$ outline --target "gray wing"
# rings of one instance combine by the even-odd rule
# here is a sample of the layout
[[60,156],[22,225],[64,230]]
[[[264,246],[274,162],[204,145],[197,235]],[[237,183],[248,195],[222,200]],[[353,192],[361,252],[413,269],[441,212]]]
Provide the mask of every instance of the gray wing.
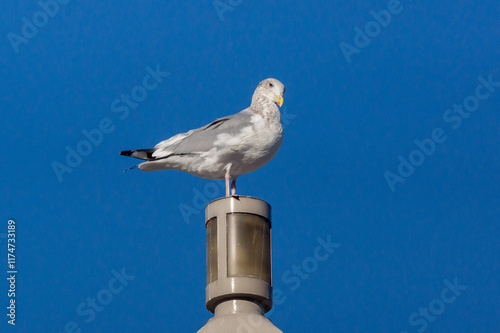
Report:
[[208,151],[213,148],[218,135],[225,133],[233,136],[241,132],[242,129],[251,125],[251,118],[254,114],[247,109],[238,113],[227,117],[220,118],[205,126],[188,132],[179,134],[167,140],[161,142],[155,146],[155,150],[152,155],[154,159],[165,158],[174,155],[179,155],[199,153],[203,153]]

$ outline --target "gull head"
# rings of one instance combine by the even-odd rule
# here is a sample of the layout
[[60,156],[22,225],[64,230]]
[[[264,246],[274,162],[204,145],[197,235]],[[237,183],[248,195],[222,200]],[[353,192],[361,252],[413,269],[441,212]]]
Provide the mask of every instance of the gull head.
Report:
[[283,95],[285,91],[285,87],[278,79],[269,78],[260,82],[256,89],[252,98],[252,104],[260,100],[264,100],[266,102],[276,103],[281,107],[283,103]]

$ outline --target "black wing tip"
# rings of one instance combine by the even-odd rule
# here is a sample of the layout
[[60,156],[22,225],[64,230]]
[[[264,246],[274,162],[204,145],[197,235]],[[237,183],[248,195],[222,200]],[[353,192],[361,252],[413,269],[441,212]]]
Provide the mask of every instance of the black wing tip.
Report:
[[122,151],[121,150],[120,155],[127,156],[143,160],[149,160],[154,159],[153,156],[154,151],[157,149],[153,148],[151,149],[138,149],[134,150]]
[[[130,150],[128,151],[122,151],[118,154],[125,156],[128,156],[135,157],[131,155],[136,151],[134,150]],[[138,168],[138,165],[131,167],[125,170],[122,171],[125,172],[133,169]]]
[[133,169],[138,168],[138,165],[131,167],[125,170],[122,171],[125,172]]

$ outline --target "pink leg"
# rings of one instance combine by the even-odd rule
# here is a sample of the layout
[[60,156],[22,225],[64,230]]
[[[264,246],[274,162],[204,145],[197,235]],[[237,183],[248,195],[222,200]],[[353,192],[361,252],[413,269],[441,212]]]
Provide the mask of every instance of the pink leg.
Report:
[[230,180],[230,167],[228,167],[226,171],[225,177],[226,191],[226,197],[229,197],[230,195],[230,188],[229,184]]

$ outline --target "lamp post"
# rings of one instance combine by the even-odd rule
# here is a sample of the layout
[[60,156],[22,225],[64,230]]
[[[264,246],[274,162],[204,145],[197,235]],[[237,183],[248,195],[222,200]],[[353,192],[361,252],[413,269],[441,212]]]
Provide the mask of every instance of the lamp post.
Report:
[[283,333],[269,321],[263,314],[272,308],[272,271],[271,248],[271,208],[269,204],[262,200],[252,197],[240,196],[217,199],[208,204],[205,211],[205,218],[207,233],[207,271],[206,308],[215,314],[198,333],[217,333],[246,332]]

